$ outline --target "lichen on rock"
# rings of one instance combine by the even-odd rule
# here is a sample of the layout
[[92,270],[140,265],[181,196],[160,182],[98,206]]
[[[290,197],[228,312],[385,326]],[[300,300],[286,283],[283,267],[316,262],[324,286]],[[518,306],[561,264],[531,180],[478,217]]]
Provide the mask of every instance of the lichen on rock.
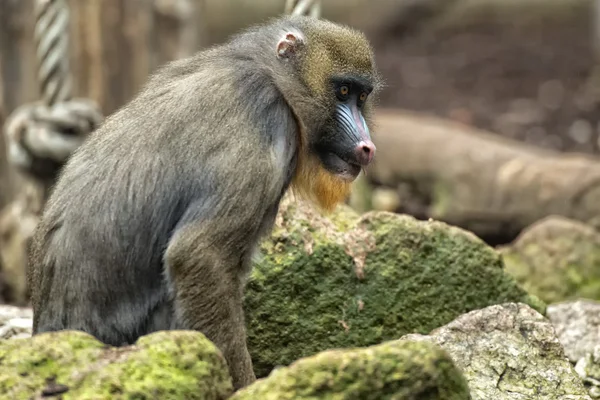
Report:
[[396,339],[407,333],[426,333],[451,321],[463,313],[490,305],[508,302],[521,302],[529,304],[543,312],[545,305],[521,289],[509,275],[504,272],[502,260],[498,253],[469,232],[438,222],[418,221],[412,217],[383,212],[371,212],[360,217],[347,207],[341,207],[332,215],[324,217],[304,202],[287,198],[282,204],[273,233],[262,245],[262,259],[256,262],[246,289],[245,306],[248,329],[248,341],[256,372],[259,377],[265,376],[276,366],[288,365],[295,360],[331,348],[365,347]]
[[180,331],[160,332],[141,337],[135,345],[116,348],[104,345],[88,334],[77,331],[62,331],[37,335],[31,338],[0,341],[0,398],[23,399],[37,398],[43,395],[61,395],[63,400],[79,399],[177,399],[225,400],[232,392],[232,386],[225,361],[218,349],[200,333],[192,331]]
[[569,362],[550,322],[540,314],[525,304],[504,304],[491,306],[465,314],[448,324],[433,331],[428,336],[413,334],[404,336],[403,340],[416,341],[422,340],[436,343],[446,350],[467,380],[473,400],[519,400],[523,399],[548,400],[590,400],[580,378]]
[[417,343],[402,341],[390,341],[376,346],[359,349],[329,350],[295,362],[288,367],[283,367],[275,370],[267,377],[236,393],[230,400],[306,400],[325,399],[348,400],[389,400],[393,399],[414,400],[420,399],[437,400],[469,400],[470,396],[465,380],[446,353],[438,346],[427,343]]

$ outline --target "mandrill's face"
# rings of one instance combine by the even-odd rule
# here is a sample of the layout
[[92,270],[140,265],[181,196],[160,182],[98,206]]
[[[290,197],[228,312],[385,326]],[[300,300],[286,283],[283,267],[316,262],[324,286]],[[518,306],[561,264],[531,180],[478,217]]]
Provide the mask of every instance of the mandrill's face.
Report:
[[299,159],[297,171],[294,181],[294,187],[307,194],[325,209],[330,210],[347,197],[350,192],[352,183],[358,176],[374,159],[376,148],[371,138],[370,117],[374,95],[381,85],[375,66],[374,56],[369,43],[362,33],[324,21],[298,17],[289,19],[289,23],[293,25],[278,43],[277,52],[281,65],[288,65],[292,76],[298,76],[301,83],[298,87],[306,88],[309,95],[297,96],[294,89],[285,94],[296,101],[289,102],[295,110],[301,110],[302,121],[307,128],[307,149]]
[[318,102],[327,111],[321,115],[325,120],[317,135],[311,138],[311,147],[326,171],[343,182],[352,182],[374,159],[376,148],[371,138],[370,129],[370,116],[375,95],[381,85],[372,50],[365,36],[359,32],[342,27],[334,26],[324,23],[323,30],[314,36],[308,35],[304,58],[302,76]]
[[313,146],[324,168],[332,174],[343,180],[352,181],[359,175],[360,171],[368,166],[375,156],[376,148],[370,136],[370,130],[364,113],[368,108],[369,97],[374,88],[374,83],[367,77],[356,75],[338,75],[330,79],[333,102],[331,123],[329,123]]

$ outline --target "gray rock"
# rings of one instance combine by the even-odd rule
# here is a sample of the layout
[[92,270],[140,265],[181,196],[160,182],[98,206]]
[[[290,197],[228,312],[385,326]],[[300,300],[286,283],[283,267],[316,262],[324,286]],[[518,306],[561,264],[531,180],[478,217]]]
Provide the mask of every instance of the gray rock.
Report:
[[31,309],[5,305],[0,305],[0,339],[10,339],[30,337],[32,330],[32,324],[33,314]]
[[593,351],[587,354],[578,361],[575,367],[575,369],[583,380],[586,387],[588,387],[590,396],[594,399],[600,399],[600,345],[594,347]]
[[558,337],[565,350],[567,357],[574,363],[578,362],[580,359],[593,352],[596,345],[600,344],[600,302],[588,300],[581,300],[577,301],[567,302],[550,305],[547,309],[547,316],[552,323],[556,331]]
[[438,344],[448,352],[455,363],[463,372],[468,382],[473,400],[586,400],[590,399],[579,376],[569,362],[550,322],[526,304],[511,304],[492,306],[464,314],[448,324],[431,332],[430,335],[406,335],[401,339],[410,340],[427,340]]
[[15,318],[33,318],[33,313],[31,308],[11,306],[12,305],[0,305],[0,325],[5,324],[9,320]]

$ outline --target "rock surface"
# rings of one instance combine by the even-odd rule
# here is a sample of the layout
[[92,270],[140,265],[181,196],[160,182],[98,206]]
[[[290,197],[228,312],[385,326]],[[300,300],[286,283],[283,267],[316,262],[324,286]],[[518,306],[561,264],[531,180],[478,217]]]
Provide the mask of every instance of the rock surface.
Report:
[[547,315],[554,327],[559,339],[565,350],[565,352],[571,362],[575,363],[584,357],[593,352],[595,347],[600,344],[600,302],[585,300],[578,300],[580,301],[567,302],[550,305],[547,309]]
[[591,352],[587,354],[578,361],[575,367],[577,372],[583,380],[586,387],[588,388],[590,396],[594,399],[600,399],[600,345],[597,345]]
[[300,201],[283,201],[273,234],[262,245],[263,258],[256,263],[246,290],[245,305],[248,329],[248,342],[257,375],[264,378],[274,367],[288,365],[297,359],[333,348],[365,347],[396,339],[407,333],[426,333],[451,321],[463,313],[490,305],[508,302],[521,302],[530,304],[543,312],[545,306],[530,296],[504,271],[501,258],[496,251],[468,232],[439,222],[422,222],[410,217],[384,212],[372,212],[359,217],[344,206],[326,219]]
[[271,375],[236,393],[231,400],[304,400],[326,399],[347,400],[385,400],[389,399],[416,400],[422,399],[433,400],[469,400],[469,394],[467,385],[462,375],[445,352],[437,346],[431,344],[403,341],[394,341],[363,349],[331,350],[297,361],[288,367],[284,367],[274,370]]
[[524,230],[512,244],[502,249],[507,270],[527,290],[549,304],[566,300],[581,298],[600,300],[600,232],[584,223],[557,216],[552,216],[543,219]]
[[116,348],[104,345],[88,334],[74,331],[41,334],[29,339],[0,340],[0,398],[13,399],[30,399],[61,394],[63,400],[76,399],[184,399],[225,400],[232,392],[232,386],[225,361],[214,345],[198,332],[186,331],[159,332],[140,338],[134,346]]
[[30,308],[23,308],[6,305],[0,305],[0,339],[19,338],[31,337],[33,312]]
[[580,378],[568,360],[550,322],[537,312],[525,304],[503,304],[476,310],[461,316],[447,325],[435,330],[428,336],[413,334],[407,335],[402,339],[414,341],[422,340],[434,342],[446,350],[467,379],[473,400],[590,400]]

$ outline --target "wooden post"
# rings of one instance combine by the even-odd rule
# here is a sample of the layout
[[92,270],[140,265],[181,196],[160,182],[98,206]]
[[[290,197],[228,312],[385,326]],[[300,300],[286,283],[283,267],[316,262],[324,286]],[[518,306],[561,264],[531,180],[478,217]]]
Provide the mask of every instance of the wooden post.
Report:
[[[6,117],[19,105],[37,98],[39,93],[36,77],[35,44],[33,38],[33,28],[35,21],[32,0],[22,1],[0,0],[0,133],[1,133]],[[0,209],[4,207],[11,199],[14,193],[16,176],[8,164],[6,156],[6,149],[3,134],[0,135]]]

